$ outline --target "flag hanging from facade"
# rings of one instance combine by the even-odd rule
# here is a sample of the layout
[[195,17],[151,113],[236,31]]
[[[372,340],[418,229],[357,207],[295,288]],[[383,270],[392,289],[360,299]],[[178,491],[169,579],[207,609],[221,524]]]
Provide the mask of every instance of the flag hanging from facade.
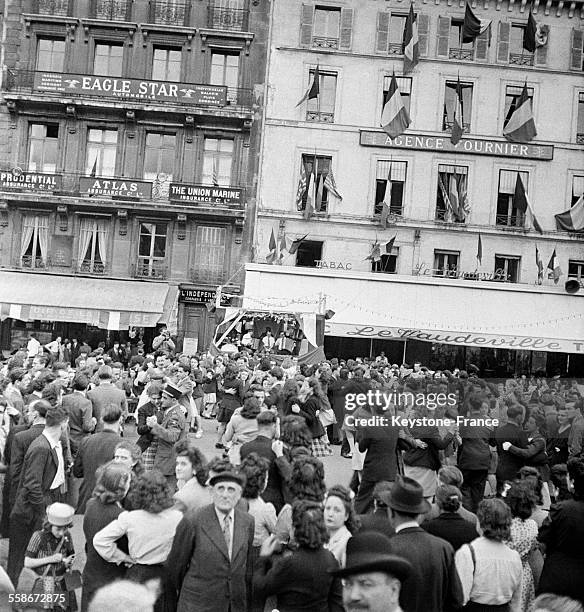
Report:
[[380,244],[376,239],[375,243],[371,245],[371,250],[370,254],[366,259],[366,260],[370,260],[373,262],[377,262],[381,261],[381,248]]
[[267,263],[272,264],[276,260],[277,256],[277,245],[275,235],[272,227],[269,243],[269,252],[266,258]]
[[579,232],[584,231],[584,193],[570,209],[562,213],[555,215],[557,229],[572,232]]
[[482,247],[482,240],[481,235],[479,232],[478,239],[476,260],[477,258],[478,265],[482,265],[482,252],[483,254]]
[[293,255],[297,252],[299,247],[304,241],[308,236],[308,233],[301,238],[298,238],[293,241],[290,246],[288,250],[289,254]]
[[343,199],[337,188],[335,180],[332,171],[330,169],[325,178],[324,182],[324,186],[328,191],[328,193],[333,195],[340,200]]
[[296,197],[296,204],[297,210],[302,210],[303,199],[306,191],[307,183],[306,171],[304,162],[302,160],[300,176]]
[[314,174],[311,170],[308,180],[307,192],[306,203],[304,210],[304,219],[307,220],[314,214],[315,210],[315,204],[316,192],[315,185]]
[[213,157],[212,166],[212,182],[213,186],[217,187],[219,184],[218,174],[217,159],[216,157]]
[[397,234],[387,242],[385,246],[385,250],[386,254],[391,254],[394,245],[395,239],[396,241]]
[[380,219],[380,223],[383,229],[387,229],[387,221],[390,214],[391,198],[391,179],[392,163],[390,162],[388,173],[382,205],[381,215]]
[[450,204],[452,212],[456,218],[464,218],[464,216],[461,216],[459,195],[458,186],[455,174],[451,174],[450,176],[448,193],[449,199]]
[[542,24],[538,24],[535,19],[531,10],[530,11],[527,25],[524,31],[522,45],[524,49],[532,53],[534,53],[537,47],[543,46],[547,44],[549,30],[549,26]]
[[320,92],[319,85],[319,66],[318,63],[314,71],[313,80],[309,87],[305,93],[296,105],[296,107],[300,106],[304,102],[311,99],[318,98]]
[[289,251],[287,245],[287,240],[285,235],[282,235],[280,242],[279,255],[280,262],[284,257],[284,253]]
[[419,62],[419,49],[418,30],[417,19],[414,13],[413,3],[411,3],[408,15],[405,24],[403,42],[404,52],[404,74],[410,73]]
[[525,143],[530,141],[537,136],[537,132],[532,111],[532,104],[528,92],[527,86],[525,83],[522,92],[517,100],[515,108],[503,130],[503,134],[506,139],[513,142]]
[[91,178],[92,177],[96,177],[97,173],[97,167],[98,159],[98,155],[96,155],[92,169],[90,173]]
[[536,264],[538,272],[538,278],[537,282],[540,286],[543,282],[544,267],[543,262],[540,256],[539,250],[538,249],[536,245],[535,249],[536,253]]
[[455,92],[455,99],[454,114],[450,139],[452,144],[456,145],[462,139],[463,133],[463,127],[464,123],[463,112],[462,89],[459,78],[458,76]]
[[531,216],[534,229],[543,235],[543,231],[536,217],[525,189],[519,171],[516,178],[516,183],[513,202],[516,209],[526,214],[529,212]]
[[316,189],[315,210],[319,213],[322,209],[322,203],[324,192],[324,180],[322,175],[318,174],[316,177]]
[[557,284],[562,274],[562,272],[558,262],[555,248],[551,257],[547,267],[548,271],[548,279],[553,279],[555,284]]
[[462,37],[463,43],[468,43],[472,42],[489,28],[491,24],[491,20],[479,19],[473,12],[467,1],[465,12],[465,14],[462,31]]
[[381,121],[381,127],[392,139],[404,133],[411,123],[409,115],[403,103],[399,89],[395,77],[394,73],[391,79],[387,102],[383,109]]

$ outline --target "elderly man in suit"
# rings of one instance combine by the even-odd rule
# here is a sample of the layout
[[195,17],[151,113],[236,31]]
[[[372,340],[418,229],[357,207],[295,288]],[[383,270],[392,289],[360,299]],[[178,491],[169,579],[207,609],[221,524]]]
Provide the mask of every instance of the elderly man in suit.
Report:
[[31,443],[24,458],[16,500],[10,516],[10,541],[8,563],[8,573],[13,583],[16,584],[24,562],[24,555],[30,539],[34,531],[40,529],[45,515],[46,506],[63,498],[66,479],[66,457],[61,439],[68,426],[66,411],[58,405],[47,410],[43,432]]
[[145,423],[150,429],[153,439],[152,444],[156,445],[153,468],[159,470],[166,478],[173,493],[176,489],[175,459],[174,444],[186,435],[185,427],[186,421],[185,415],[182,407],[179,403],[179,399],[183,394],[181,389],[172,383],[167,383],[162,390],[161,408],[163,412],[162,420],[160,424],[156,415],[148,416]]
[[114,404],[119,406],[124,417],[127,415],[128,409],[126,394],[115,386],[113,382],[113,372],[111,367],[105,365],[100,367],[97,373],[99,381],[99,385],[87,393],[87,397],[92,403],[93,412],[92,416],[96,418],[97,423],[95,431],[97,432],[102,430],[103,426],[101,419],[102,414],[105,407]]
[[248,612],[251,599],[251,584],[253,569],[252,549],[254,533],[254,518],[235,507],[241,497],[244,480],[238,473],[227,471],[215,475],[209,480],[212,487],[213,503],[198,510],[192,510],[186,514],[177,527],[172,549],[167,561],[170,583],[178,595],[177,612],[189,612],[195,609],[199,612]]

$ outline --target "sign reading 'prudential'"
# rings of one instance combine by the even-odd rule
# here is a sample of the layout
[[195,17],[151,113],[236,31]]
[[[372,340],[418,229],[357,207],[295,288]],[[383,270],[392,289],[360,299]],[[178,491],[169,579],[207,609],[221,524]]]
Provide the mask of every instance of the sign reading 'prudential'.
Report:
[[523,144],[465,137],[455,145],[450,142],[450,135],[441,136],[418,134],[403,134],[393,139],[383,132],[361,130],[360,135],[360,145],[367,146],[401,149],[408,149],[484,155],[530,159],[553,160],[553,145],[545,145]]
[[227,88],[223,86],[192,84],[134,79],[115,78],[100,76],[43,72],[35,72],[33,86],[35,91],[53,92],[65,95],[90,95],[136,101],[153,100],[164,102],[173,102],[185,105],[199,105],[222,106],[226,105],[226,96]]

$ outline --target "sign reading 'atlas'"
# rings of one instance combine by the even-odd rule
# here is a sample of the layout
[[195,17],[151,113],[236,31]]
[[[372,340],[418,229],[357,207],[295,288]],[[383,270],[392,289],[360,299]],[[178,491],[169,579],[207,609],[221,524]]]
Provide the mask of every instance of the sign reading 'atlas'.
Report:
[[10,171],[0,171],[0,189],[17,189],[31,191],[37,191],[52,192],[61,188],[61,175],[28,172],[24,172],[19,169]]
[[167,102],[175,102],[186,105],[225,106],[227,88],[223,86],[178,83],[132,79],[113,78],[102,76],[40,72],[35,72],[33,86],[35,91],[55,92],[67,95],[91,95],[137,101],[152,100]]
[[418,134],[403,134],[393,139],[383,132],[361,130],[360,135],[360,145],[365,146],[370,146],[388,148],[421,150],[497,156],[502,157],[512,157],[528,159],[553,160],[554,145],[544,145],[524,144],[472,138],[464,138],[455,145],[450,142],[450,135],[441,136]]
[[79,187],[80,193],[99,196],[110,197],[152,199],[152,183],[130,179],[110,179],[91,177],[80,177]]
[[242,189],[238,188],[227,188],[215,186],[194,185],[190,185],[171,183],[169,190],[169,199],[173,201],[206,203],[214,205],[242,205]]

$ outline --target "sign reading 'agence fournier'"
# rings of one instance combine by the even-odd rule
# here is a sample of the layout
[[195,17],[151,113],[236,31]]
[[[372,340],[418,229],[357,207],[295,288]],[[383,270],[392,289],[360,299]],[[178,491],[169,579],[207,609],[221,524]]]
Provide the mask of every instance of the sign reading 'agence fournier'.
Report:
[[33,86],[35,91],[53,92],[68,95],[96,95],[102,97],[117,98],[127,100],[154,100],[166,102],[173,102],[186,105],[224,106],[226,102],[227,87],[223,86],[180,83],[134,79],[127,79],[99,76],[42,72],[35,72]]

